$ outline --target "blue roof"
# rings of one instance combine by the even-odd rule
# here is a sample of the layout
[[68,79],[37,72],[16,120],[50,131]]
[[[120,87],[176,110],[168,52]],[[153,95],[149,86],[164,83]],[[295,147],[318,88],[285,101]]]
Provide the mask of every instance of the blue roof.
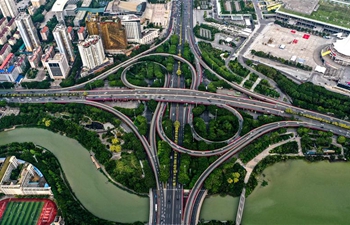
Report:
[[18,83],[25,77],[23,75],[19,75],[16,79],[15,82]]
[[9,66],[8,70],[7,71],[11,73],[14,69],[16,67],[14,66]]

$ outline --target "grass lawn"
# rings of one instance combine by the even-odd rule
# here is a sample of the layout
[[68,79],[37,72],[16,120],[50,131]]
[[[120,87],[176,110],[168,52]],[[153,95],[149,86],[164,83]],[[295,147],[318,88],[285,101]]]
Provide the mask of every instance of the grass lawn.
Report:
[[348,28],[350,28],[350,9],[345,6],[342,6],[337,4],[333,2],[327,2],[323,0],[319,2],[319,7],[315,13],[314,11],[311,15],[307,15],[282,8],[280,8],[280,12],[281,11],[297,15],[316,20],[336,25]]
[[0,224],[3,225],[12,225],[21,224],[32,225],[36,225],[38,219],[40,215],[44,202],[14,202],[10,201],[7,206],[4,214],[1,220]]

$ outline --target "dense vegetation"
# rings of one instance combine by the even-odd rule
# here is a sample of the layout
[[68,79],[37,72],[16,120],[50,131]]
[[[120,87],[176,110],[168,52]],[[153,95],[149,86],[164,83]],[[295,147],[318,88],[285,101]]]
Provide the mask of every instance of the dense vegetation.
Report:
[[296,141],[291,141],[277,147],[269,151],[271,153],[285,154],[289,154],[294,153],[294,154],[298,153],[298,145]]
[[[138,138],[132,133],[125,133],[122,138],[125,143],[121,146],[126,150],[132,150],[132,154],[123,152],[121,161],[110,160],[112,154],[101,141],[96,133],[85,129],[80,125],[80,121],[84,120],[84,115],[88,116],[94,121],[99,121],[103,123],[110,122],[117,128],[120,124],[120,120],[116,119],[113,115],[106,112],[100,109],[79,104],[67,104],[63,105],[59,104],[47,103],[49,104],[25,104],[17,105],[20,109],[21,113],[17,116],[12,115],[3,117],[0,121],[0,129],[8,128],[15,125],[32,126],[36,126],[44,128],[54,132],[58,132],[64,134],[68,137],[76,139],[83,147],[94,152],[97,160],[106,167],[107,172],[117,181],[129,188],[139,192],[147,193],[149,189],[154,186],[154,177],[147,161],[143,146]],[[146,176],[141,180],[142,172],[141,167],[139,163],[140,159],[143,163],[144,169]],[[133,164],[129,162],[138,162]]]
[[256,70],[264,74],[275,81],[283,92],[287,94],[292,98],[293,102],[292,104],[299,107],[323,113],[334,113],[334,116],[344,119],[350,114],[350,102],[347,96],[327,90],[323,87],[315,85],[309,82],[299,85],[287,78],[275,69],[265,65],[259,64],[256,68]]
[[129,82],[134,85],[144,87],[150,86],[153,87],[163,87],[165,80],[165,76],[164,76],[166,73],[160,65],[152,62],[148,62],[146,61],[145,63],[141,63],[135,64],[126,72],[126,77]]

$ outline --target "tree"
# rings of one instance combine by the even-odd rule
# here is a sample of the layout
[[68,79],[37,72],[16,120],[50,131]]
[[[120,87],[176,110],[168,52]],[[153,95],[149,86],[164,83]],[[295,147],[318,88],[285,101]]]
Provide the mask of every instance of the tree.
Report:
[[338,143],[340,144],[344,144],[346,142],[346,138],[343,136],[339,136],[337,140]]

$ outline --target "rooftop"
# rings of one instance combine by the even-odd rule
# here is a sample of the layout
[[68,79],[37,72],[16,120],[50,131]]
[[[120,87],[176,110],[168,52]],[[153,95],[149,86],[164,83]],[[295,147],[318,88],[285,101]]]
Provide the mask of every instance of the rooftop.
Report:
[[44,26],[41,30],[40,32],[43,33],[45,33],[49,30],[47,26]]
[[56,0],[56,1],[53,6],[51,10],[54,12],[61,12],[63,11],[65,6],[68,1],[69,0]]
[[85,27],[80,27],[78,31],[78,33],[83,33],[85,31]]
[[314,10],[318,4],[319,2],[319,0],[282,0],[284,4],[284,6],[287,10],[291,10],[297,12],[310,15]]
[[338,40],[334,43],[333,44],[334,48],[340,53],[346,56],[350,56],[350,34],[347,38],[340,40]]
[[8,166],[10,163],[10,157],[6,157],[5,161],[2,163],[0,173],[0,181],[1,181],[6,171]]

